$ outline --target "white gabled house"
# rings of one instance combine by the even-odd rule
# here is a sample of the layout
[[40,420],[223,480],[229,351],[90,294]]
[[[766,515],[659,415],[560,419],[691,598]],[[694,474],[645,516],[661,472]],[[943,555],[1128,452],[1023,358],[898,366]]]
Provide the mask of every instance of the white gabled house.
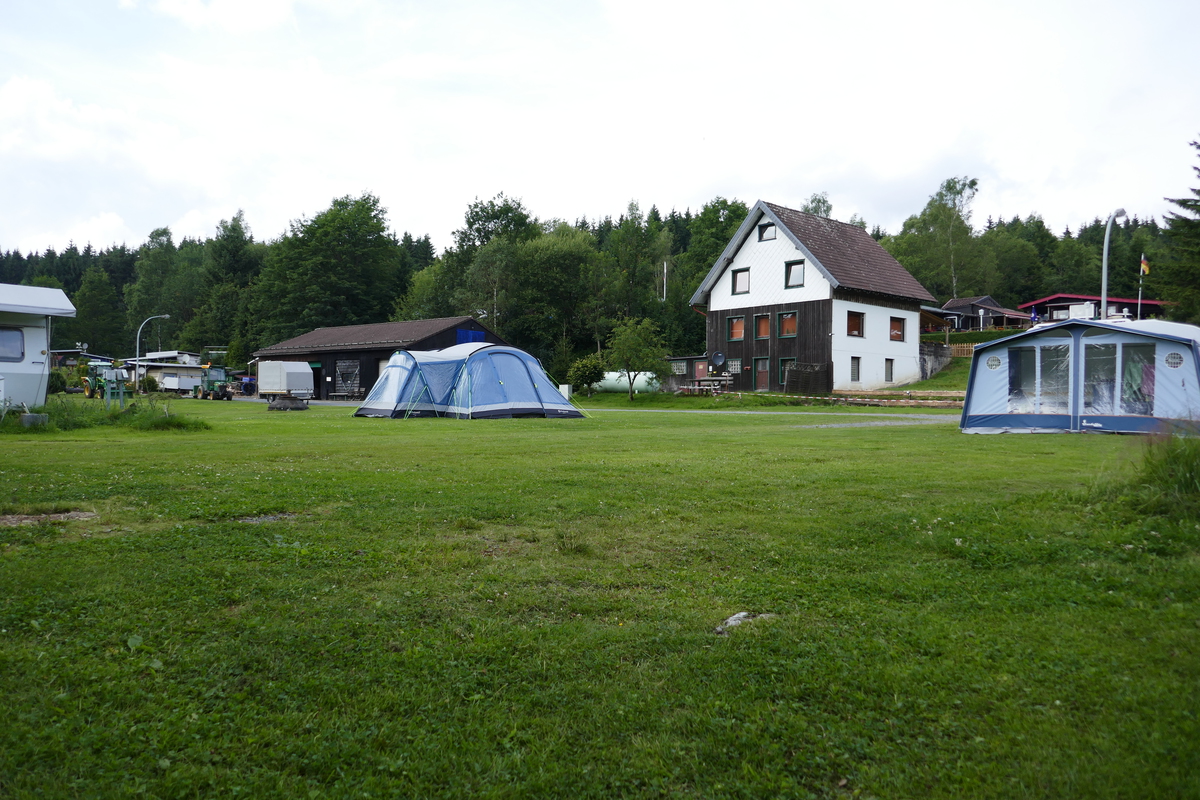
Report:
[[690,304],[707,314],[707,363],[697,363],[696,370],[732,375],[731,391],[796,391],[869,390],[914,382],[921,377],[919,337],[920,304],[934,302],[933,296],[865,231],[856,226],[758,201],[693,296]]

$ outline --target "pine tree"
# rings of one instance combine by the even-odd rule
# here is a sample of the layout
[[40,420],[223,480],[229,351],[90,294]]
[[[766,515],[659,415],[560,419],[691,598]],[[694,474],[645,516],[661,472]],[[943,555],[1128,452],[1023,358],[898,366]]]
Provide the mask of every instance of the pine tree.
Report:
[[[1177,320],[1200,324],[1200,188],[1191,188],[1191,197],[1168,199],[1183,212],[1171,212],[1166,221],[1169,250],[1169,260],[1163,264],[1161,275],[1157,282],[1162,290],[1162,299],[1172,301],[1176,304],[1172,310],[1172,316]],[[1200,141],[1192,141],[1190,145],[1200,151]],[[1192,167],[1199,179],[1200,167]]]

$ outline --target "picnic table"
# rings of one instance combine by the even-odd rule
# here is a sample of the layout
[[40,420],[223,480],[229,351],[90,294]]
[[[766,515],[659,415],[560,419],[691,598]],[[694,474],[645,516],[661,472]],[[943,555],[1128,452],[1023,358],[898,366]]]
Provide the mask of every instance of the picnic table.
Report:
[[707,393],[715,396],[721,392],[728,390],[729,386],[733,380],[733,376],[727,375],[712,375],[704,377],[690,378],[687,386],[684,387],[685,391],[692,393]]

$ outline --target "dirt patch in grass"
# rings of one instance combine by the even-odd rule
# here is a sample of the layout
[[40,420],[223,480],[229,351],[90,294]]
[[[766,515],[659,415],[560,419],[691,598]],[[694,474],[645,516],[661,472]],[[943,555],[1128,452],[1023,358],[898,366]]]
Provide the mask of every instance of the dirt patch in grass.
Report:
[[294,518],[297,514],[290,512],[284,512],[282,513],[270,514],[248,517],[242,517],[237,519],[238,522],[250,524],[259,524],[284,520]]
[[96,512],[72,511],[73,512],[38,514],[18,514],[0,515],[0,526],[7,526],[32,525],[42,523],[62,522],[92,519],[98,516]]

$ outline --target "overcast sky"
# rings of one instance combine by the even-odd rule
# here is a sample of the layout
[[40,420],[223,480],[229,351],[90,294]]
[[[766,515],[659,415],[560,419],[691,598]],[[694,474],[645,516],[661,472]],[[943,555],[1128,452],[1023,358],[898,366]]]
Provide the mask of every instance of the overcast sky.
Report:
[[207,236],[241,208],[257,239],[278,237],[291,220],[319,213],[336,197],[369,191],[380,197],[395,232],[429,233],[440,253],[471,202],[505,192],[541,218],[618,217],[630,202],[693,211],[717,196],[798,206],[814,192],[827,191],[838,219],[857,214],[894,232],[951,175],[979,178],[973,221],[1039,213],[1056,233],[1121,207],[1142,217],[1161,216],[1196,183],[1192,141],[1200,137],[1200,73],[1195,60],[1200,1],[982,2],[656,2],[649,0],[550,2],[391,2],[367,0],[0,0],[0,250],[143,242],[152,229],[168,225],[176,236]]

